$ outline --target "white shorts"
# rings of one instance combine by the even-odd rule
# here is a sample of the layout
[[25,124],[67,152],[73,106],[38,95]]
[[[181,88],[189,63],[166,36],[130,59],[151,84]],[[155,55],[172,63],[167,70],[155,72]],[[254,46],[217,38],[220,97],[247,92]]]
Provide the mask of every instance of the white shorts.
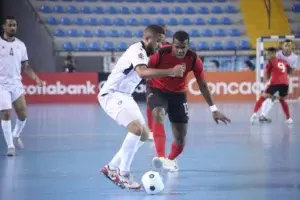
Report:
[[17,100],[20,96],[24,94],[24,92],[25,92],[23,87],[15,87],[11,89],[6,89],[8,88],[2,87],[0,84],[0,110],[8,110],[12,109],[12,103]]
[[101,106],[106,113],[114,120],[120,125],[122,125],[126,127],[132,122],[138,119],[143,126],[145,124],[145,120],[137,104],[133,98],[133,97],[127,94],[117,92],[113,92],[103,96],[98,95],[98,100]]

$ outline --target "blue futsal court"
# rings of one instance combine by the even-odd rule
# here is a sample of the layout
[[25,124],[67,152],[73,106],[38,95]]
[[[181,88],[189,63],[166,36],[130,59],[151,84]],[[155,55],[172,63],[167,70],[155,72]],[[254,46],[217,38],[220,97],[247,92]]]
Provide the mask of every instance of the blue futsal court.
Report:
[[[126,130],[118,125],[107,116],[98,105],[30,105],[28,111],[29,116],[27,125],[22,133],[25,149],[17,152],[18,156],[9,158],[5,156],[6,148],[3,136],[0,137],[0,200],[7,200],[153,200],[261,200],[272,200],[277,199],[300,200],[300,103],[289,104],[294,121],[293,125],[283,124],[284,119],[279,103],[273,107],[270,116],[274,119],[272,124],[250,126],[249,121],[255,102],[241,104],[239,103],[218,104],[219,108],[232,119],[232,124],[226,126],[222,124],[216,125],[206,104],[196,104],[190,105],[190,123],[186,148],[179,160],[180,172],[171,174],[164,174],[165,189],[163,194],[155,196],[150,196],[143,192],[134,192],[118,188],[101,175],[99,171],[112,157],[120,146],[125,136]],[[153,144],[149,142],[139,150],[134,160],[132,170],[136,178],[140,180],[142,174],[151,169],[151,161],[155,153]],[[169,124],[167,124],[168,142],[167,153],[172,140]],[[141,104],[141,110],[145,111],[145,105]]]

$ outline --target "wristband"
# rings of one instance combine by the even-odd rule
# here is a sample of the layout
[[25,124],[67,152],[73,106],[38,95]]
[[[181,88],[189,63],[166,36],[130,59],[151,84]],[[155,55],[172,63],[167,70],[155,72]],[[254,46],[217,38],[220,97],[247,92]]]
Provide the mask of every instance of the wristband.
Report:
[[211,113],[212,112],[214,112],[218,110],[216,106],[217,105],[214,105],[210,106]]

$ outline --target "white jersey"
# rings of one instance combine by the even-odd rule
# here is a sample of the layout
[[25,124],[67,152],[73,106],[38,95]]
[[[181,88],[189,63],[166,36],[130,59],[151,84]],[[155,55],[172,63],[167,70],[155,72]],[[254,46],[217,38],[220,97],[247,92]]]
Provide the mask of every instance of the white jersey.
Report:
[[2,38],[0,38],[0,86],[4,87],[8,87],[18,85],[22,85],[21,80],[22,79],[21,74],[21,70],[22,62],[27,61],[28,59],[27,50],[25,44],[20,40],[16,38],[12,41],[7,41]]
[[282,51],[281,49],[280,52],[279,50],[276,54],[276,57],[281,59],[284,60],[289,63],[289,65],[293,68],[297,68],[298,56],[296,54],[292,53],[288,56],[285,56]]
[[148,65],[148,61],[149,59],[145,50],[143,42],[139,42],[130,46],[123,54],[119,59],[113,69],[107,80],[103,86],[100,90],[100,95],[111,92],[119,92],[128,94],[132,94],[137,86],[142,80],[138,74],[135,70],[135,66],[143,64],[144,65]]

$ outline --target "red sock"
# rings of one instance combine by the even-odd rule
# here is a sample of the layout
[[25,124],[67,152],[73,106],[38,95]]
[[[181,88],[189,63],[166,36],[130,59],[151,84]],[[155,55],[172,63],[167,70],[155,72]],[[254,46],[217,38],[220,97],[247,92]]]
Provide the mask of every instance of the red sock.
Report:
[[261,96],[257,102],[256,103],[254,109],[254,113],[257,113],[259,109],[260,109],[262,105],[265,100],[265,98]]
[[152,129],[153,133],[154,141],[156,148],[158,158],[159,157],[165,157],[165,150],[166,136],[164,128],[164,124],[154,122],[152,125]]
[[283,110],[286,116],[286,119],[289,119],[290,117],[289,107],[285,100],[281,99],[280,102]]
[[149,106],[147,106],[146,109],[146,113],[148,124],[149,129],[152,131],[152,114],[151,110]]
[[173,160],[177,158],[182,152],[184,148],[184,145],[180,146],[182,145],[178,145],[175,141],[174,143],[173,141],[170,154],[168,155],[168,159]]

